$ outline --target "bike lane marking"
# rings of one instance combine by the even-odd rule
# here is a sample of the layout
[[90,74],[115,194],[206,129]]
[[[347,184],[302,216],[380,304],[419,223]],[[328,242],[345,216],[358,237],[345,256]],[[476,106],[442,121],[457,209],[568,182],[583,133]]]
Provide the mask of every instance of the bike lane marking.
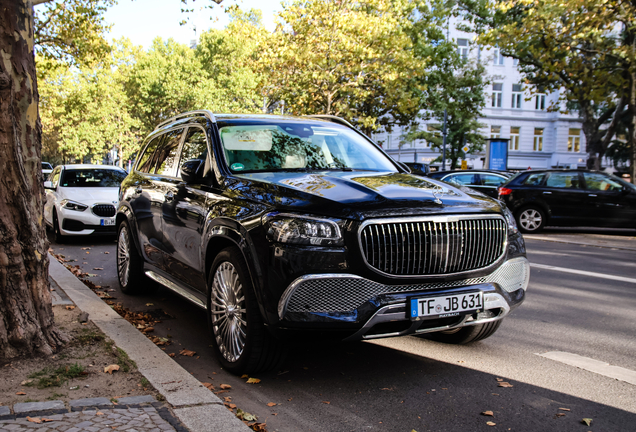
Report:
[[636,385],[636,372],[622,367],[610,365],[609,363],[567,352],[554,351],[545,353],[535,353],[536,355],[556,361],[585,370],[634,385]]

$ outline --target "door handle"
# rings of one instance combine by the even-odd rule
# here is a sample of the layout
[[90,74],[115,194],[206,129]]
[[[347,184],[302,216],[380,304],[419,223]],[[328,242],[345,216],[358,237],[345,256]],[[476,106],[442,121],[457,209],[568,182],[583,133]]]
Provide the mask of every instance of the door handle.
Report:
[[549,195],[547,194],[552,194],[552,192],[546,191],[544,191],[543,194]]
[[592,197],[597,197],[597,195],[595,194],[590,194],[587,196]]
[[144,191],[143,190],[141,186],[137,186],[134,191],[136,194],[140,194]]
[[167,202],[168,201],[172,201],[174,199],[174,195],[172,191],[168,191],[164,196]]

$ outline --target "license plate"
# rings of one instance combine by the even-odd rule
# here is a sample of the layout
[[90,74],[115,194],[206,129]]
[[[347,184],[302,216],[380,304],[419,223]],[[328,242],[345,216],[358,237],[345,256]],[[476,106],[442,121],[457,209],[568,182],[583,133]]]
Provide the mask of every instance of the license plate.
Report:
[[115,225],[115,219],[113,218],[109,219],[101,219],[101,226],[111,226]]
[[459,294],[416,298],[410,299],[410,318],[414,320],[433,318],[441,318],[457,316],[481,311],[483,308],[483,292],[471,292]]

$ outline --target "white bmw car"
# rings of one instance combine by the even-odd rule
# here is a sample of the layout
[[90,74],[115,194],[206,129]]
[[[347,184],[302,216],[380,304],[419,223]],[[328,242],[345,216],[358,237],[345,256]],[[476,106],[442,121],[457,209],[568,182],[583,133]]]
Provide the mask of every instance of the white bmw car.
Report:
[[46,200],[44,208],[44,218],[47,225],[53,229],[57,243],[62,241],[64,236],[77,236],[95,234],[115,234],[115,217],[120,184],[127,174],[123,169],[117,167],[104,165],[78,165],[61,165],[56,167],[50,175],[49,180],[43,184],[46,190]]

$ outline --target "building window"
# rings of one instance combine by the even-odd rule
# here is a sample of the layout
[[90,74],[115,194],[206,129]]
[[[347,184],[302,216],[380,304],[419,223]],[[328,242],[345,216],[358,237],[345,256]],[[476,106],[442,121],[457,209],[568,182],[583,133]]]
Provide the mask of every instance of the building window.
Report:
[[468,39],[457,39],[458,51],[458,53],[463,60],[467,60],[469,48],[468,47],[469,44]]
[[491,138],[500,138],[501,132],[501,126],[491,126]]
[[504,65],[504,57],[501,53],[500,49],[499,48],[495,48],[494,51],[494,65]]
[[519,150],[520,131],[520,127],[516,127],[512,126],[510,130],[510,135],[509,150]]
[[511,105],[513,109],[521,109],[522,107],[523,94],[522,89],[522,85],[520,84],[513,84],[512,87],[512,103]]
[[543,135],[544,129],[542,128],[535,128],[534,131],[534,143],[533,150],[536,151],[543,151]]
[[513,66],[516,66],[514,67],[518,66],[519,62],[519,60],[515,58],[513,60]]
[[537,110],[545,110],[546,95],[542,93],[536,95],[535,108]]
[[580,152],[580,136],[581,130],[576,128],[570,128],[569,130],[568,141],[568,147],[567,151],[570,152]]
[[491,86],[493,87],[491,100],[492,100],[491,106],[494,107],[501,108],[502,106],[502,92],[503,84],[501,83],[495,83]]

